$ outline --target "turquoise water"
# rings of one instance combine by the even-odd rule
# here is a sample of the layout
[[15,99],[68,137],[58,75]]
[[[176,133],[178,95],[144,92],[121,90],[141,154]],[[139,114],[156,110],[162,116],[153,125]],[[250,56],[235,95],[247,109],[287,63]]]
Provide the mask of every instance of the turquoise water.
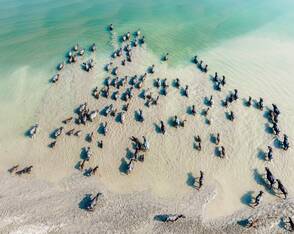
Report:
[[[110,35],[105,28],[108,24],[113,23],[118,34],[135,31],[140,28],[146,39],[148,48],[158,57],[167,51],[171,54],[168,65],[182,66],[190,62],[190,58],[197,54],[207,62],[211,72],[217,71],[226,75],[229,88],[238,88],[241,97],[251,96],[255,98],[263,97],[266,104],[276,103],[282,110],[282,131],[287,133],[290,139],[294,139],[294,107],[293,103],[294,97],[294,0],[143,0],[87,0],[0,0],[0,104],[1,108],[0,123],[0,151],[2,167],[8,168],[15,162],[23,162],[17,157],[23,157],[24,161],[40,151],[21,151],[27,147],[23,134],[33,124],[38,123],[39,119],[35,115],[47,89],[51,87],[48,81],[56,71],[56,64],[63,60],[68,49],[78,42],[82,46],[87,47],[95,41],[97,45],[97,55],[108,55],[112,48]],[[229,207],[225,212],[230,212],[230,206],[240,206],[239,196],[230,201],[232,190],[238,194],[244,193],[239,187],[244,185],[238,182],[238,187],[227,181],[221,181],[221,186],[225,185],[218,200],[208,207],[209,214],[216,214],[215,207]],[[221,173],[234,177],[242,179],[252,176],[243,165],[253,154],[244,155],[246,145],[241,143],[236,155],[232,155],[229,161],[236,162],[243,167],[236,167]],[[283,176],[286,180],[286,184],[291,185],[292,174],[285,168],[291,168],[292,161],[286,161],[290,166],[275,164],[276,169],[284,170]],[[255,184],[243,179],[249,185],[246,189],[257,189]],[[251,126],[246,126],[244,121],[244,137]],[[64,163],[61,155],[50,155],[54,161],[56,156]],[[236,137],[236,142],[243,142],[241,137]],[[207,90],[207,95],[211,94],[211,90]],[[63,110],[51,110],[56,113]],[[265,147],[266,143],[261,143],[261,147]],[[229,199],[223,199],[227,194]],[[35,160],[43,157],[36,156]],[[66,94],[67,89],[61,96]],[[169,166],[173,164],[165,163]]]
[[[168,51],[171,55],[171,64],[188,63],[191,56],[195,54],[204,54],[208,51],[227,41],[262,29],[262,36],[294,39],[294,28],[292,24],[294,17],[294,1],[290,0],[192,0],[147,0],[143,1],[133,0],[102,0],[94,1],[72,0],[0,0],[0,102],[2,109],[9,114],[19,108],[23,111],[23,118],[31,113],[25,108],[36,105],[47,85],[50,77],[54,72],[55,64],[61,61],[66,50],[77,42],[86,46],[93,42],[97,43],[98,53],[105,53],[111,50],[109,33],[106,32],[106,26],[110,23],[114,24],[118,33],[136,30],[140,28],[147,40],[148,46],[154,53],[159,55]],[[7,116],[1,116],[0,121],[7,121]]]
[[0,63],[2,68],[9,68],[13,62],[15,66],[31,64],[43,66],[45,61],[58,58],[70,46],[77,41],[88,43],[97,40],[99,48],[105,50],[109,37],[105,30],[105,26],[111,22],[115,25],[119,33],[140,28],[146,34],[150,47],[159,54],[167,50],[176,55],[176,62],[183,60],[200,50],[208,49],[223,41],[251,32],[272,22],[278,22],[271,27],[271,32],[289,34],[294,32],[291,22],[294,14],[294,1],[258,0],[217,0],[184,0],[180,1],[162,0],[147,0],[143,1],[127,0],[122,1],[114,0],[85,1],[79,0],[70,1],[42,0],[1,0],[0,17],[0,46],[1,52]]

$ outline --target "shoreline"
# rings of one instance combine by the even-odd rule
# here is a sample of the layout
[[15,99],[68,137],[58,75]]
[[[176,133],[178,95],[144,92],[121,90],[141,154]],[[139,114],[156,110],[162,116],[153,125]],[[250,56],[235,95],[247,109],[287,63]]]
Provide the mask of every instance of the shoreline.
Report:
[[[177,203],[186,196],[195,193],[186,183],[188,173],[195,173],[204,167],[207,172],[207,185],[218,184],[223,190],[216,193],[222,194],[226,201],[217,199],[208,204],[209,212],[208,216],[212,217],[222,204],[228,207],[228,212],[235,212],[245,206],[240,203],[240,197],[246,192],[243,188],[260,188],[252,178],[252,172],[256,167],[260,172],[265,164],[260,159],[256,159],[256,146],[260,148],[269,142],[271,137],[265,133],[263,127],[259,125],[265,122],[264,117],[254,108],[248,110],[242,104],[242,100],[231,108],[237,113],[237,123],[240,129],[226,121],[223,109],[212,110],[212,126],[207,126],[203,117],[199,114],[195,117],[187,115],[187,106],[196,103],[198,113],[204,107],[203,98],[213,92],[217,105],[231,87],[220,93],[216,93],[212,91],[212,84],[208,77],[196,71],[194,65],[172,68],[163,63],[159,63],[155,55],[144,49],[138,47],[138,52],[134,52],[134,61],[140,61],[139,64],[133,64],[121,70],[119,75],[123,77],[126,74],[141,74],[154,62],[159,69],[154,76],[148,77],[146,82],[151,87],[154,79],[158,77],[163,78],[167,77],[169,82],[179,76],[184,84],[189,84],[191,91],[189,100],[180,96],[178,90],[170,87],[170,94],[166,97],[161,97],[156,111],[151,107],[143,110],[147,119],[142,124],[134,121],[133,112],[142,106],[143,101],[139,98],[131,105],[131,113],[127,115],[127,121],[123,126],[110,120],[112,129],[105,138],[112,141],[112,145],[106,145],[102,152],[95,148],[94,153],[96,157],[90,165],[101,165],[99,169],[99,183],[103,183],[107,189],[116,193],[122,190],[126,194],[148,190],[154,197],[176,199]],[[97,85],[101,87],[102,78],[106,76],[103,68],[104,60],[98,60],[95,69],[89,73],[80,70],[78,64],[62,71],[62,80],[48,89],[36,113],[36,117],[41,127],[41,131],[34,140],[23,138],[17,143],[18,147],[9,152],[11,157],[7,157],[7,163],[14,164],[19,163],[18,152],[26,153],[22,158],[22,163],[28,163],[38,165],[33,171],[33,176],[56,182],[70,175],[76,175],[75,165],[79,158],[79,150],[85,146],[84,135],[106,118],[99,116],[99,120],[86,126],[81,138],[68,138],[64,135],[55,148],[51,150],[46,146],[51,142],[47,135],[60,125],[62,120],[71,115],[74,108],[86,100],[93,109],[98,103],[91,95],[91,90]],[[146,156],[146,161],[135,169],[134,175],[122,176],[119,170],[120,161],[125,155],[125,146],[129,145],[127,137],[133,135],[147,135],[153,148]],[[174,129],[169,126],[165,137],[155,133],[154,125],[161,117],[166,121],[175,114],[187,118],[187,126],[183,129]],[[210,134],[223,130],[222,141],[226,143],[229,159],[217,159],[213,154],[214,146],[209,142]],[[193,135],[201,132],[205,142],[202,152],[196,152],[191,145]],[[249,171],[234,168],[240,162],[247,167]],[[284,164],[276,163],[275,172],[279,173]],[[110,102],[106,99],[102,99],[98,101],[101,107]],[[236,178],[228,184],[226,180],[232,177],[232,173]],[[269,203],[277,199],[269,198]],[[100,139],[103,138],[99,134],[95,135]],[[214,217],[223,217],[223,213]],[[231,195],[232,188],[236,194]],[[244,139],[248,140],[243,147]],[[242,188],[238,185],[240,179]],[[259,130],[256,134],[254,128]],[[251,156],[244,159],[245,155]],[[89,58],[83,58],[84,62]],[[256,139],[250,139],[253,135]],[[158,227],[160,231],[164,227]]]
[[[257,229],[253,229],[257,233],[280,232],[280,217],[293,215],[293,207],[294,203],[293,199],[274,204],[265,204],[255,209],[241,209],[228,216],[217,218],[219,219],[204,219],[202,216],[203,207],[200,202],[206,202],[208,194],[212,191],[209,187],[201,192],[200,198],[198,193],[197,198],[192,194],[175,203],[173,200],[165,199],[159,199],[151,194],[147,191],[128,194],[119,194],[108,191],[104,186],[89,178],[84,178],[77,174],[63,181],[56,186],[33,179],[23,178],[15,178],[1,174],[1,209],[0,215],[1,219],[0,226],[1,232],[20,233],[65,233],[94,232],[98,230],[102,233],[106,233],[110,231],[114,233],[128,232],[129,233],[171,233],[189,233],[193,232],[200,233],[205,233],[220,232],[231,233],[251,231],[240,224],[249,217],[255,217],[261,219]],[[79,208],[82,196],[97,191],[102,191],[103,195],[97,208],[94,215],[89,215]],[[185,220],[171,224],[167,224],[154,220],[159,213],[174,213],[178,213],[185,212],[188,216]],[[22,189],[22,193],[18,192]],[[11,197],[11,190],[13,194]]]

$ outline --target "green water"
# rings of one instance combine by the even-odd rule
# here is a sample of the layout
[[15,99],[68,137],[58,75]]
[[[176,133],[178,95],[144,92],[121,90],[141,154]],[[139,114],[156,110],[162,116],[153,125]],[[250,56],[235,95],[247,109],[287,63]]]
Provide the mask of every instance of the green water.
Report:
[[[0,43],[1,55],[0,60],[1,68],[10,69],[12,63],[16,66],[25,64],[43,66],[45,61],[59,58],[68,47],[77,42],[90,44],[93,40],[97,42],[100,50],[107,48],[109,36],[105,31],[105,26],[111,22],[115,25],[119,33],[140,28],[146,36],[150,47],[156,52],[161,53],[168,50],[175,55],[174,63],[185,59],[194,53],[204,49],[208,49],[223,41],[248,33],[275,21],[279,22],[272,27],[272,32],[285,33],[289,34],[294,31],[291,23],[294,7],[293,1],[258,0],[192,0],[173,1],[169,0],[147,0],[143,1],[127,0],[120,1],[116,0],[101,0],[97,1],[67,0],[62,1],[50,0],[0,0]],[[288,30],[279,30],[280,26]]]
[[[294,39],[294,28],[292,24],[294,17],[294,1],[290,0],[185,0],[178,1],[172,0],[98,0],[94,1],[72,0],[0,0],[0,103],[4,111],[8,113],[18,108],[23,108],[23,116],[29,115],[25,110],[25,106],[36,105],[46,87],[49,78],[54,73],[55,65],[63,59],[64,54],[70,46],[78,42],[82,45],[86,46],[93,42],[97,43],[98,53],[106,53],[111,51],[110,36],[106,29],[107,24],[113,23],[118,34],[136,30],[140,28],[147,40],[148,46],[154,53],[159,55],[168,51],[171,55],[171,64],[188,63],[190,58],[196,53],[201,55],[215,47],[227,41],[262,29],[262,36]],[[24,67],[28,68],[26,72],[21,71],[13,73]],[[7,117],[0,119],[6,121]]]
[[[289,135],[290,143],[294,138],[294,101],[294,0],[133,0],[0,0],[0,104],[1,108],[0,121],[0,153],[2,168],[7,168],[14,164],[32,160],[38,164],[43,157],[39,157],[43,151],[35,150],[39,147],[34,145],[32,152],[25,150],[32,141],[25,142],[24,133],[29,127],[38,122],[38,105],[45,109],[45,104],[39,105],[47,91],[52,85],[48,81],[56,71],[56,64],[63,60],[68,49],[78,42],[82,46],[88,47],[91,43],[96,42],[97,48],[97,56],[105,56],[111,52],[111,38],[105,27],[113,22],[117,35],[140,28],[146,39],[148,48],[158,57],[166,52],[170,52],[170,59],[167,64],[173,66],[182,66],[190,62],[191,57],[197,54],[209,64],[209,72],[217,71],[226,75],[229,88],[238,88],[241,98],[251,96],[255,99],[263,96],[266,104],[276,103],[282,111],[281,125],[282,132]],[[232,196],[233,193],[239,194],[243,193],[242,185],[246,189],[257,191],[262,188],[240,177],[249,178],[253,175],[253,166],[245,174],[247,164],[255,154],[251,148],[245,151],[245,147],[253,147],[250,141],[244,143],[245,136],[255,139],[249,130],[258,123],[254,121],[252,126],[238,121],[237,115],[237,122],[244,132],[244,136],[239,137],[237,130],[232,133],[236,138],[232,144],[237,146],[235,154],[229,155],[229,160],[224,175],[240,178],[236,186],[219,176],[220,195],[208,213],[215,213],[215,207],[221,207],[229,213],[234,205],[239,207],[240,199]],[[283,172],[281,177],[287,186],[291,184],[289,170],[283,170],[291,167],[291,161],[281,161],[272,165],[273,169]],[[61,155],[55,151],[47,162],[58,160],[57,170],[68,163],[62,159],[70,155]],[[163,167],[173,168],[172,157]],[[265,150],[267,143],[260,141],[261,150]],[[232,167],[232,160],[243,167]],[[213,119],[213,123],[220,124],[219,119]],[[213,90],[206,90],[208,97]],[[158,177],[161,184],[166,180]],[[284,156],[275,151],[277,157]],[[255,166],[263,163],[260,159]],[[66,95],[69,88],[60,96]],[[55,113],[62,110],[51,110]],[[170,178],[169,174],[161,174]],[[40,124],[41,132],[44,125]],[[72,155],[76,160],[78,155]],[[195,108],[202,110],[201,106]],[[224,199],[228,194],[228,200]]]

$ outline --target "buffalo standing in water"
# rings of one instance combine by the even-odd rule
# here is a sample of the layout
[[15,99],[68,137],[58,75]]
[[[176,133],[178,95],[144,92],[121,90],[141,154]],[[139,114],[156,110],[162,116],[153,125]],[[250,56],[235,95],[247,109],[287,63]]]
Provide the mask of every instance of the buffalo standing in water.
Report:
[[272,173],[271,172],[268,167],[265,167],[266,173],[266,177],[267,179],[270,184],[270,190],[276,182],[276,180]]
[[37,124],[32,127],[31,128],[29,131],[29,136],[32,138],[35,136],[38,130],[39,125]]
[[261,191],[260,191],[258,195],[254,198],[254,202],[252,204],[253,208],[254,207],[258,206],[261,202],[263,197],[263,193],[265,192]]
[[198,189],[199,189],[203,186],[204,180],[204,172],[202,171],[200,171],[200,175],[198,185]]
[[134,167],[134,159],[132,158],[127,165],[126,175],[127,174],[129,174],[133,171]]
[[284,138],[282,143],[282,147],[285,151],[288,150],[289,146],[288,136],[285,134],[284,133]]
[[169,57],[168,59],[169,53],[167,53],[163,56],[162,60],[164,61],[168,61]]
[[163,121],[160,121],[160,130],[163,135],[165,134],[166,130],[165,131],[165,126]]
[[[288,217],[288,221],[284,221],[284,223],[289,225],[289,227],[287,229],[288,231],[293,232],[294,230],[294,223],[291,217]],[[286,229],[286,224],[285,227]]]
[[288,193],[286,189],[279,179],[276,180],[278,184],[278,190],[282,192],[281,193],[284,195],[284,199],[286,199],[288,194]]
[[181,218],[187,218],[182,214],[176,214],[172,215],[167,215],[163,221],[164,222],[174,222]]
[[59,127],[61,128],[56,129],[53,135],[56,140],[62,133],[64,128],[63,127]]
[[271,161],[273,158],[273,150],[271,146],[268,146],[267,159],[269,161]]
[[96,196],[93,197],[89,202],[89,203],[85,209],[88,211],[94,211],[97,204],[98,198],[98,197],[102,195],[102,193],[97,193]]
[[33,167],[34,166],[29,166],[27,167],[26,167],[23,169],[16,172],[16,175],[29,174],[30,174]]

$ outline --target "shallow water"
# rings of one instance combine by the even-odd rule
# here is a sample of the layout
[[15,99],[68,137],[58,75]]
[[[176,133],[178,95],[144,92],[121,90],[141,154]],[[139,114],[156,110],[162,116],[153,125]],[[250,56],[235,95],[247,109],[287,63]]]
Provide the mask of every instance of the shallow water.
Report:
[[[212,66],[229,75],[235,75],[247,71],[240,59],[250,60],[255,64],[254,59],[264,55],[256,55],[251,59],[252,51],[248,53],[248,58],[236,51],[237,55],[227,55],[230,51],[230,44],[227,48],[221,47],[224,43],[238,37],[242,37],[248,34],[258,35],[262,38],[276,38],[292,42],[294,37],[294,30],[291,24],[294,17],[294,1],[267,1],[263,0],[259,1],[224,0],[218,1],[195,1],[185,0],[178,3],[174,1],[167,0],[138,2],[133,0],[119,1],[115,0],[107,1],[86,2],[81,0],[69,1],[42,1],[1,0],[0,17],[0,75],[0,100],[3,111],[8,114],[1,118],[2,128],[0,140],[11,131],[15,131],[17,126],[26,120],[32,119],[32,113],[47,87],[48,80],[54,71],[55,65],[62,60],[67,48],[78,42],[84,45],[88,45],[94,41],[97,43],[99,53],[109,52],[111,48],[109,41],[109,35],[105,33],[106,27],[109,23],[114,23],[119,33],[135,30],[141,28],[149,42],[149,46],[158,56],[168,51],[172,55],[171,64],[187,64],[194,54],[199,54]],[[17,109],[27,113],[22,118],[14,116]],[[262,73],[266,74],[267,70],[260,64]],[[215,54],[215,48],[224,49]],[[11,120],[10,124],[6,124],[7,118]],[[231,64],[235,61],[234,68]],[[248,44],[252,50],[252,45]],[[229,61],[225,62],[226,57]],[[244,43],[240,48],[244,47]]]
[[[264,97],[266,104],[277,103],[283,112],[282,125],[290,138],[294,136],[294,127],[290,125],[294,120],[294,108],[292,104],[294,97],[293,69],[294,65],[294,28],[290,27],[294,16],[294,3],[290,1],[242,1],[236,0],[208,1],[157,1],[102,1],[91,3],[78,0],[74,1],[14,1],[0,0],[0,47],[1,51],[0,64],[1,71],[0,84],[0,102],[3,113],[0,117],[0,142],[3,164],[1,169],[5,170],[10,165],[18,161],[33,162],[37,163],[44,160],[47,155],[30,159],[35,154],[34,149],[24,155],[18,153],[20,149],[27,147],[18,142],[26,129],[39,119],[42,108],[46,109],[44,103],[51,101],[44,94],[51,94],[48,81],[55,70],[55,65],[62,60],[67,49],[77,42],[86,47],[95,41],[98,47],[97,58],[106,58],[112,47],[110,37],[105,28],[107,24],[114,23],[119,33],[141,29],[148,41],[148,48],[158,57],[167,51],[172,55],[169,64],[177,75],[189,78],[194,75],[189,67],[184,69],[193,55],[197,54],[207,62],[211,71],[216,71],[227,76],[230,88],[238,88],[242,96]],[[177,154],[168,161],[162,160],[158,163],[167,170],[163,172],[160,166],[154,168],[155,158],[146,165],[146,170],[136,178],[131,178],[130,190],[144,190],[141,180],[147,175],[146,183],[150,184],[155,194],[162,196],[173,192],[175,184],[180,190],[174,194],[180,196],[190,192],[185,183],[186,175],[181,172],[197,171],[201,168],[216,170],[209,177],[218,190],[219,196],[208,206],[207,217],[215,217],[231,214],[235,209],[244,207],[240,199],[249,188],[258,189],[253,178],[243,179],[252,176],[255,168],[263,169],[264,163],[256,157],[256,149],[264,147],[271,139],[267,136],[266,140],[261,137],[264,133],[262,116],[254,122],[249,122],[243,109],[235,109],[242,114],[242,123],[238,130],[228,128],[227,135],[233,131],[236,137],[227,139],[235,148],[230,152],[237,156],[228,163],[223,163],[221,167],[211,159],[198,162],[193,158],[189,161],[180,161],[179,169],[176,164],[180,153],[177,148],[173,148]],[[276,173],[285,179],[288,186],[292,185],[290,178],[286,179],[292,173],[289,169],[294,164],[293,160],[286,158],[285,162],[273,164]],[[113,190],[123,189],[124,183],[119,187],[119,182],[125,182],[125,178],[115,179],[119,174],[108,174],[105,168],[103,181]],[[58,173],[52,177],[61,177],[71,172],[73,163],[77,158],[61,158]],[[159,156],[172,145],[175,135],[171,137],[163,150],[154,156]],[[67,112],[76,103],[66,99],[69,105],[58,103]],[[45,178],[48,172],[44,166],[36,171]],[[116,170],[118,166],[102,160],[102,164]],[[171,115],[178,101],[174,99],[175,105],[171,102],[168,107]],[[49,158],[47,162],[53,167],[57,161]],[[218,215],[217,208],[225,203],[223,210]],[[167,171],[178,169],[174,175],[170,175]],[[103,73],[98,74],[99,81],[103,78]],[[234,168],[240,162],[244,167]],[[70,165],[69,171],[63,169]],[[231,195],[233,187],[236,194]],[[231,175],[234,179],[227,182]],[[105,60],[101,59],[101,67]],[[65,165],[60,164],[65,161]]]
[[[167,0],[138,2],[133,0],[127,0],[123,2],[115,0],[86,3],[82,0],[68,1],[42,1],[1,0],[0,18],[1,34],[1,40],[0,47],[2,52],[1,61],[1,66],[7,67],[12,62],[16,65],[31,65],[46,66],[47,61],[53,59],[57,61],[64,49],[78,41],[82,43],[97,41],[98,48],[104,50],[108,40],[108,36],[105,32],[105,26],[113,22],[119,33],[141,28],[150,42],[151,48],[155,51],[161,53],[167,50],[174,54],[173,60],[179,62],[201,50],[208,50],[222,42],[260,29],[265,26],[269,27],[268,33],[283,36],[293,36],[294,31],[290,25],[293,18],[293,1],[253,1],[230,0],[210,1],[195,1],[185,0],[178,3]],[[41,59],[46,60],[45,64]]]

